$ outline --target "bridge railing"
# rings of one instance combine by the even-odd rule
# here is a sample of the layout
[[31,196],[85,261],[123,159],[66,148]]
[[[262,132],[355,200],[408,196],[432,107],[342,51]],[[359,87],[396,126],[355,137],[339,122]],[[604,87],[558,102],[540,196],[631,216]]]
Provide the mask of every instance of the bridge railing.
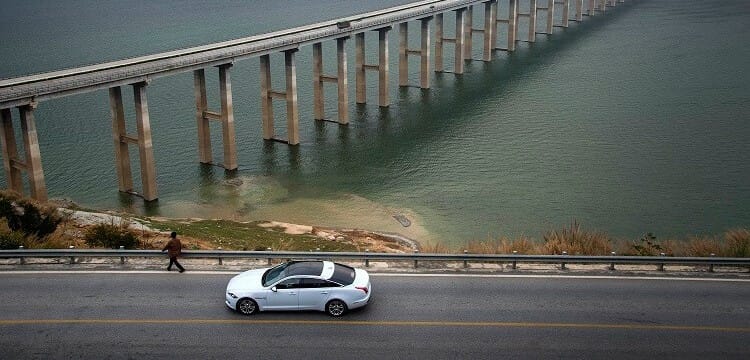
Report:
[[[471,263],[508,263],[515,269],[518,263],[557,264],[564,270],[567,264],[609,264],[609,270],[615,270],[615,265],[656,265],[658,270],[663,271],[665,265],[706,266],[712,272],[715,266],[750,267],[750,258],[710,257],[635,256],[620,256],[544,255],[486,254],[388,253],[356,252],[311,252],[289,251],[235,251],[213,250],[191,250],[182,252],[182,257],[189,258],[217,259],[220,265],[224,259],[268,259],[269,264],[275,259],[320,259],[342,261],[362,261],[365,267],[369,267],[371,261],[391,261],[412,262],[416,269],[420,262],[445,262],[462,263],[465,268]],[[77,249],[19,249],[15,250],[0,250],[0,258],[18,258],[20,264],[24,264],[28,258],[69,258],[71,264],[76,263],[76,258],[119,258],[123,264],[126,258],[138,258],[165,257],[164,253],[157,250],[133,250]]]

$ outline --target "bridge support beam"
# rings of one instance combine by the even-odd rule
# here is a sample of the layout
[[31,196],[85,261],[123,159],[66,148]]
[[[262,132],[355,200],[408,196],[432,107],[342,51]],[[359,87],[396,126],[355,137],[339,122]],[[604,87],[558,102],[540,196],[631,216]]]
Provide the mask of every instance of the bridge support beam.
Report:
[[138,83],[133,85],[137,131],[137,135],[133,136],[126,133],[124,110],[121,91],[120,87],[109,88],[110,102],[110,108],[113,121],[113,136],[115,148],[115,156],[116,168],[118,176],[119,190],[123,192],[133,193],[132,176],[130,163],[128,143],[138,144],[139,149],[140,165],[142,184],[142,197],[147,201],[152,201],[158,199],[155,166],[146,93],[146,83]]
[[441,13],[435,15],[435,72],[444,72],[443,55],[443,40],[444,36],[443,25],[443,14]]
[[455,9],[456,17],[456,25],[455,38],[454,40],[455,44],[454,51],[455,55],[455,60],[454,73],[459,74],[463,74],[464,72],[465,47],[463,43],[465,39],[465,30],[466,8],[461,8],[456,10]]
[[420,87],[427,90],[430,86],[430,22],[433,17],[428,17],[420,19],[421,35],[421,45],[419,50],[413,50],[408,48],[408,23],[403,23],[399,24],[399,86],[408,86],[408,59],[409,55],[416,55],[420,57]]
[[356,93],[356,102],[362,104],[366,103],[366,70],[374,70],[378,71],[379,85],[379,106],[384,107],[388,107],[390,103],[388,88],[388,33],[392,28],[389,26],[383,28],[377,29],[379,38],[379,63],[376,65],[370,65],[365,63],[365,33],[359,33],[355,35],[356,58],[355,71]]
[[473,5],[470,5],[465,8],[464,17],[463,46],[464,44],[463,55],[464,60],[471,60],[473,51],[473,35],[474,31],[473,26]]
[[338,107],[338,124],[347,125],[349,121],[348,105],[347,57],[345,45],[348,37],[337,38],[337,76],[323,75],[323,60],[322,43],[317,43],[313,44],[313,84],[314,106],[314,118],[317,120],[325,120],[324,93],[324,82],[337,83]]
[[583,17],[583,1],[585,0],[575,0],[575,21],[577,22],[581,22]]
[[[285,64],[286,92],[272,91],[271,86],[270,55],[264,55],[260,57],[261,99],[261,104],[263,128],[263,135],[264,139],[278,141],[293,145],[299,145],[299,117],[297,97],[296,70],[295,54],[299,49],[284,50]],[[274,119],[273,112],[273,98],[279,98],[286,101],[287,123],[287,140],[281,139],[275,137]]]
[[517,16],[522,17],[526,17],[529,19],[528,28],[528,35],[527,42],[535,42],[536,36],[536,29],[537,7],[537,0],[529,0],[529,13],[517,14]]
[[483,41],[483,61],[487,62],[492,61],[493,53],[496,41],[497,6],[497,0],[491,0],[485,3],[484,25],[483,34],[484,34]]
[[196,117],[198,129],[198,134],[199,154],[200,162],[208,164],[212,163],[212,157],[209,120],[217,120],[222,122],[223,156],[224,154],[223,167],[228,170],[234,170],[238,168],[236,146],[230,71],[232,64],[231,63],[218,66],[219,70],[219,75],[221,106],[221,112],[219,113],[208,111],[204,69],[194,70],[194,79],[196,103]]
[[23,194],[22,171],[26,171],[28,179],[31,198],[40,201],[44,201],[48,199],[41,159],[34,114],[35,104],[18,107],[25,153],[25,159],[20,161],[16,142],[11,109],[1,109],[2,124],[0,128],[0,139],[2,143],[4,166],[6,172],[8,187],[19,194]]
[[570,5],[570,0],[561,0],[563,1],[559,3],[562,5],[562,20],[561,25],[564,29],[565,28],[569,27]]
[[547,0],[547,4],[546,8],[541,8],[546,11],[546,28],[545,33],[548,34],[553,34],[554,26],[554,18],[555,4],[555,0]]
[[518,31],[519,24],[518,19],[519,13],[518,0],[509,0],[508,16],[507,20],[505,19],[498,19],[497,22],[502,24],[503,22],[507,24],[507,46],[506,50],[510,52],[515,51]]
[[456,25],[455,38],[448,38],[444,37],[443,24],[443,15],[441,14],[436,15],[436,28],[435,57],[435,72],[441,72],[445,71],[443,61],[444,43],[454,43],[454,74],[463,74],[464,70],[464,56],[465,50],[464,41],[466,37],[465,34],[465,16],[466,8],[460,8],[455,10],[456,17]]

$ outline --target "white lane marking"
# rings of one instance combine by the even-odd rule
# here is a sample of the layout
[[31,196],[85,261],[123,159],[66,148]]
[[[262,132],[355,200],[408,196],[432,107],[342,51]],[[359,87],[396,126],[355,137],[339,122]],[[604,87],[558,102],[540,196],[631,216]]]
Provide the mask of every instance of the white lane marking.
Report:
[[[552,279],[583,279],[588,280],[595,279],[618,280],[652,280],[685,281],[726,282],[750,282],[750,279],[726,278],[712,278],[653,276],[628,276],[606,275],[567,275],[545,274],[440,274],[414,273],[383,273],[369,272],[372,277],[417,277],[472,278],[529,278]],[[25,275],[43,274],[48,275],[65,274],[168,274],[163,270],[131,270],[63,270],[59,271],[45,270],[36,271],[34,270],[26,271],[0,271],[0,275],[8,274],[11,275]],[[237,275],[245,270],[239,271],[189,271],[185,273],[171,272],[175,276],[198,275]]]
[[661,277],[649,276],[628,276],[606,275],[562,275],[548,274],[544,275],[538,274],[530,274],[526,275],[520,274],[420,274],[398,273],[372,273],[369,275],[380,277],[460,277],[483,278],[535,278],[552,279],[556,278],[569,279],[603,279],[612,280],[616,279],[629,280],[659,280],[682,281],[707,281],[730,282],[750,282],[750,279],[745,279],[709,278],[683,277],[671,277],[665,276]]

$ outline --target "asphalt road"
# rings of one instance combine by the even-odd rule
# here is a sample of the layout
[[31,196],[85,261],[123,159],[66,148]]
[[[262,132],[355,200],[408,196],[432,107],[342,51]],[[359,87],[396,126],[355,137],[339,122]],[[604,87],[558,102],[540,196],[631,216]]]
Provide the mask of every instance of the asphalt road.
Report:
[[540,277],[434,277],[373,275],[373,303],[338,320],[319,312],[289,313],[263,313],[246,318],[225,308],[222,296],[231,274],[184,273],[26,274],[0,273],[0,359],[59,358],[159,358],[192,359],[218,358],[305,359],[471,359],[608,358],[750,359],[750,281],[729,281]]

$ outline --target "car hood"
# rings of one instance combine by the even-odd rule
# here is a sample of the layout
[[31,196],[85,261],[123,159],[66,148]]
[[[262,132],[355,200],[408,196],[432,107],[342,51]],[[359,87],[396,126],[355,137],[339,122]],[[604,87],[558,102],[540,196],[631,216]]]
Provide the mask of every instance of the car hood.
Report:
[[264,268],[262,269],[258,269],[246,271],[235,276],[230,280],[227,286],[227,290],[249,290],[262,288],[262,276],[268,268]]

